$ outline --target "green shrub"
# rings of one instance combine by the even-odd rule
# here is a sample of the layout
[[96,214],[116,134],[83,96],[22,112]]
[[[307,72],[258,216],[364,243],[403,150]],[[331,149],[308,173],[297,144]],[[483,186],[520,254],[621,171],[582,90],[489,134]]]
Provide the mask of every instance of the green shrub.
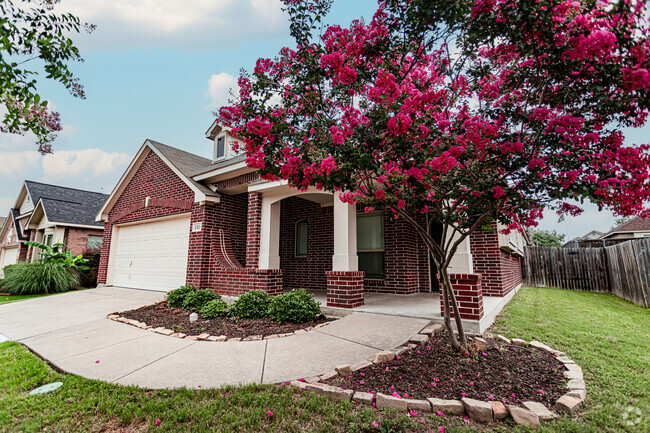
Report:
[[172,291],[168,294],[166,299],[167,301],[167,305],[171,308],[181,308],[185,300],[186,295],[189,293],[197,290],[197,288],[191,285],[184,285]]
[[216,294],[210,289],[203,289],[189,292],[185,297],[182,307],[183,309],[188,310],[196,311],[200,310],[207,304],[211,301],[216,299],[220,299],[220,296]]
[[204,307],[200,309],[201,316],[205,319],[212,319],[226,316],[228,313],[228,304],[220,298],[209,301]]
[[300,323],[312,321],[321,314],[320,307],[320,302],[314,300],[313,294],[309,294],[303,289],[297,289],[277,296],[273,298],[269,307],[269,316],[279,323],[288,322]]
[[7,292],[14,295],[26,295],[39,294],[58,293],[67,291],[75,287],[79,284],[79,278],[77,274],[62,264],[58,263],[27,263],[21,262],[4,268],[5,277],[3,281],[4,286],[3,291]]
[[265,317],[268,317],[268,308],[271,302],[271,297],[267,292],[260,290],[253,290],[244,293],[235,301],[231,308],[230,313],[231,317],[238,317],[244,319],[257,319]]
[[83,253],[83,257],[87,260],[86,265],[87,269],[81,269],[77,271],[80,277],[80,283],[82,287],[93,288],[97,286],[97,277],[99,266],[100,259],[101,255],[101,250],[98,248],[91,249],[86,249]]

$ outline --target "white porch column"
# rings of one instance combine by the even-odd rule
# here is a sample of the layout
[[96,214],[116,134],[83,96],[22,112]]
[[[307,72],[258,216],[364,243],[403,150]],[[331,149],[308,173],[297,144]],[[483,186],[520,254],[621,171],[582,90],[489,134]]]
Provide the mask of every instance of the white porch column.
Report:
[[[455,273],[470,274],[474,273],[473,264],[473,259],[470,247],[470,237],[467,237],[458,247],[456,252],[450,263],[448,270],[449,273]],[[459,235],[457,233],[454,237],[454,241],[458,239]]]
[[260,238],[259,263],[259,269],[280,269],[279,243],[280,241],[280,200],[272,202],[273,198],[262,196]]
[[335,193],[333,208],[334,218],[334,242],[333,271],[358,271],[357,241],[356,206],[341,202],[339,193]]

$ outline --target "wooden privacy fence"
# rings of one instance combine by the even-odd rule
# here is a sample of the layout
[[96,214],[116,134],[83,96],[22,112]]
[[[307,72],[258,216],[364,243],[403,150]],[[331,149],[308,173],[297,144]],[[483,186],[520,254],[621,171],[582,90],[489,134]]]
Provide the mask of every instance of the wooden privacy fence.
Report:
[[523,266],[524,280],[527,285],[556,288],[610,293],[644,307],[650,307],[650,238],[630,241],[607,247],[587,248],[527,247]]

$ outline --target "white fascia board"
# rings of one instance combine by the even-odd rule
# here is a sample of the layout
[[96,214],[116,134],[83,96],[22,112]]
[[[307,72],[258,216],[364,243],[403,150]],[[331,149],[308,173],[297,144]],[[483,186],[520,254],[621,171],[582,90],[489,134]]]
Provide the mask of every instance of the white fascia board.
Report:
[[35,217],[34,216],[39,208],[42,210],[43,214],[47,221],[49,221],[48,217],[47,217],[45,209],[42,203],[42,199],[41,198],[34,208],[26,224],[25,223],[25,228],[29,230],[37,228],[38,224],[35,225],[37,226],[32,226],[33,221],[31,220]]
[[[226,175],[233,172],[238,170],[247,169],[248,167],[245,161],[240,161],[240,162],[229,165],[215,169],[205,173],[194,176],[193,179],[198,182],[204,180],[221,176]],[[250,171],[255,171],[251,169]]]

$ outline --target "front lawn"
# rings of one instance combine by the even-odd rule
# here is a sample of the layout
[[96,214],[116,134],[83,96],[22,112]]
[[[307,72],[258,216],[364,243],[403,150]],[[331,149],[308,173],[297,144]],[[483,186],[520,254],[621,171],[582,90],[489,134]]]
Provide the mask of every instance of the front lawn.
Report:
[[46,296],[49,296],[49,294],[40,294],[36,295],[16,295],[4,296],[0,296],[0,305],[17,301],[35,298]]
[[[462,419],[419,414],[412,418],[349,403],[334,403],[323,397],[307,395],[289,387],[258,386],[232,387],[220,390],[168,390],[152,391],[130,387],[122,387],[57,373],[23,347],[15,343],[0,344],[0,402],[0,432],[29,432],[46,430],[50,432],[158,432],[204,431],[225,432],[406,432],[410,431],[438,433],[441,426],[448,433],[483,432],[472,425],[465,425]],[[648,432],[650,365],[650,312],[612,296],[547,289],[527,288],[518,294],[498,320],[497,331],[506,335],[541,340],[564,351],[584,368],[589,394],[586,409],[579,420],[564,419],[541,428],[542,432]],[[27,392],[40,384],[63,380],[64,386],[52,394],[28,397]],[[507,424],[499,424],[489,430],[497,432],[526,431]],[[626,424],[623,413],[631,415],[633,425]],[[632,409],[637,407],[645,414],[641,420]]]

